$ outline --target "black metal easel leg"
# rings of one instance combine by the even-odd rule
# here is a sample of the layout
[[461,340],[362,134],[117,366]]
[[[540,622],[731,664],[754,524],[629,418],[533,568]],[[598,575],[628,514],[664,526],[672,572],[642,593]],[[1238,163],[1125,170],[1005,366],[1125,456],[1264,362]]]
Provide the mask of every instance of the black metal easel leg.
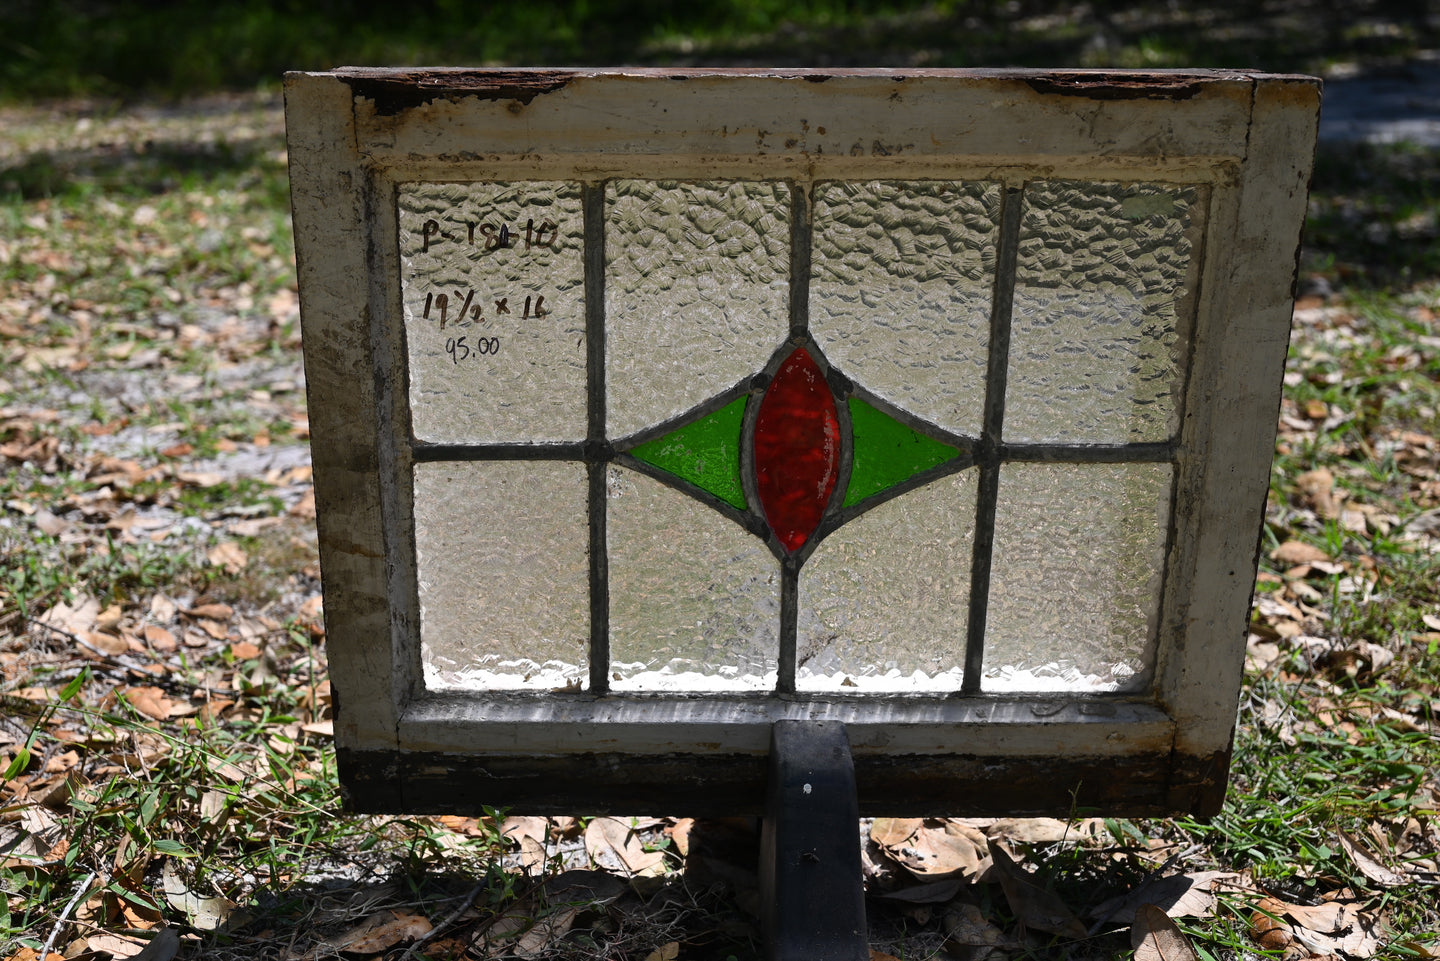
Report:
[[781,720],[772,726],[766,805],[761,838],[760,878],[767,957],[772,961],[868,961],[869,955],[858,825],[858,804],[853,762],[844,724],[832,721]]

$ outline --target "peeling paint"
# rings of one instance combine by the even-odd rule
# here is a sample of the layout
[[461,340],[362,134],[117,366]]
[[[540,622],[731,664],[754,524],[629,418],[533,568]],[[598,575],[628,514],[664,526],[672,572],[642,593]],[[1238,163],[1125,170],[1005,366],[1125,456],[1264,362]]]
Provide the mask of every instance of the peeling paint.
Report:
[[1038,93],[1077,96],[1105,100],[1150,99],[1159,100],[1187,100],[1197,95],[1205,85],[1204,80],[1195,76],[1159,73],[1078,72],[1070,73],[1057,72],[1024,79],[1026,83]]
[[514,71],[499,70],[467,71],[386,70],[364,71],[345,71],[341,76],[356,95],[373,101],[378,116],[394,116],[442,99],[452,101],[469,97],[494,101],[511,100],[511,112],[518,113],[538,96],[562,89],[576,76],[573,72],[560,70]]

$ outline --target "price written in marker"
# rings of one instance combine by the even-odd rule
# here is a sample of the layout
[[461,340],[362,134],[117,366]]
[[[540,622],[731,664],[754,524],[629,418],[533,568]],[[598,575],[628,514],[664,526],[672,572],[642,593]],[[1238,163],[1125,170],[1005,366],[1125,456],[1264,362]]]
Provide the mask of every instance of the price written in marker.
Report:
[[472,340],[466,336],[447,339],[445,348],[451,359],[453,364],[457,365],[472,358],[497,355],[500,350],[500,339],[495,337],[479,337]]

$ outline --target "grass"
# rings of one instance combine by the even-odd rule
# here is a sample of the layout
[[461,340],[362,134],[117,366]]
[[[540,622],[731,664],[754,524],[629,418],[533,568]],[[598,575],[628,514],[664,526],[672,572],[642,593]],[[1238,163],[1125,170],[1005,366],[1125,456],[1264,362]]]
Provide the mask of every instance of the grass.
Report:
[[[305,496],[309,474],[290,457],[306,443],[282,145],[272,101],[248,95],[207,100],[199,113],[104,106],[8,115],[0,173],[0,525],[0,958],[57,948],[143,943],[163,923],[185,933],[182,957],[273,957],[336,950],[367,921],[420,914],[443,928],[415,957],[458,957],[462,936],[491,937],[492,954],[514,949],[533,918],[571,919],[546,956],[645,958],[676,943],[682,959],[755,957],[755,930],[732,896],[680,876],[678,851],[665,874],[572,916],[546,896],[545,880],[583,856],[583,822],[548,825],[548,875],[528,876],[503,820],[338,817],[318,574]],[[1096,835],[1014,845],[1043,883],[1077,908],[1131,888],[1174,854],[1176,869],[1240,871],[1271,896],[1302,904],[1350,894],[1390,926],[1377,956],[1398,961],[1439,951],[1440,741],[1440,535],[1430,521],[1440,503],[1440,270],[1434,240],[1440,205],[1433,151],[1364,147],[1321,151],[1303,255],[1311,291],[1296,314],[1253,624],[1255,658],[1241,705],[1229,803],[1213,822],[1108,820]],[[515,59],[568,58],[599,20],[613,20],[585,50],[657,62],[809,58],[824,50],[943,63],[1040,59],[1145,65],[1222,61],[1254,49],[1266,66],[1313,67],[1330,59],[1400,53],[1430,36],[1405,6],[1372,3],[1334,39],[1268,2],[1246,17],[1224,9],[1181,14],[1158,4],[1052,12],[1022,4],[730,4],[654,17],[597,4],[486,8],[451,34],[460,9],[436,2],[405,21],[324,19],[323,4],[251,15],[223,2],[179,25],[179,50],[236,38],[231,61],[161,58],[142,43],[162,17],[117,3],[72,3],[71,13],[26,34],[40,7],[21,3],[0,14],[8,44],[61,44],[73,54],[40,71],[24,54],[0,67],[9,95],[182,90],[186,84],[253,86],[278,60],[324,49],[344,30],[369,38],[350,60],[444,60],[501,21],[541,45],[505,47]],[[1224,897],[1215,913],[1182,923],[1205,959],[1263,957],[1250,934],[1254,895]],[[875,904],[910,957],[944,942],[943,911]],[[1009,954],[1041,958],[1124,953],[1126,934],[1103,931],[1079,944],[1032,934]],[[1367,876],[1342,844],[1342,831],[1412,877],[1393,887]],[[995,884],[963,893],[1008,934],[1019,921]],[[94,599],[89,622],[35,623],[41,614]],[[1269,556],[1292,541],[1320,549],[1325,562],[1296,564]],[[646,844],[676,846],[668,825],[645,828]],[[405,955],[403,939],[369,954]],[[122,30],[95,30],[129,11]],[[475,42],[466,59],[492,56]]]
[[611,0],[539,0],[524,4],[479,4],[442,0],[406,5],[278,0],[267,5],[225,0],[157,4],[132,0],[12,0],[0,13],[0,97],[127,96],[142,93],[182,96],[198,91],[272,89],[285,69],[325,69],[346,63],[379,65],[614,64],[684,65],[943,66],[1245,67],[1314,72],[1338,60],[1376,62],[1435,47],[1439,29],[1430,0],[1360,0],[1340,6],[1332,0],[1281,0],[1183,7],[1160,0],[1100,0],[1085,4],[1058,4],[1036,0],[735,0],[689,5]]

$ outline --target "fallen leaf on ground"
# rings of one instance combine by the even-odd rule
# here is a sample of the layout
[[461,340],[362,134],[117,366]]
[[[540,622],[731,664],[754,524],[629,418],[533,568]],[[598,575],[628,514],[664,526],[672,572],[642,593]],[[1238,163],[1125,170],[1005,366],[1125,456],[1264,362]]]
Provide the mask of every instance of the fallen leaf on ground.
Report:
[[89,935],[86,939],[88,949],[92,951],[102,951],[108,953],[116,958],[136,958],[147,946],[147,942],[107,933]]
[[1008,948],[1014,945],[1000,928],[987,919],[978,906],[967,903],[958,903],[947,908],[943,919],[944,929],[951,941],[964,946],[975,947]]
[[585,832],[585,846],[592,859],[598,864],[609,867],[612,862],[625,873],[641,875],[658,873],[665,859],[664,853],[660,851],[646,852],[627,821],[612,817],[601,817],[591,821]]
[[1286,905],[1271,898],[1264,898],[1256,904],[1249,921],[1249,935],[1263,950],[1290,954],[1293,937],[1289,927],[1281,917]]
[[249,558],[246,552],[237,544],[233,542],[223,542],[211,548],[207,553],[207,559],[214,566],[223,568],[226,572],[232,575],[237,574],[247,566]]
[[100,602],[94,598],[78,596],[72,604],[59,603],[40,617],[41,621],[68,633],[79,636],[93,628],[100,611]]
[[1028,873],[1017,864],[1003,849],[992,840],[988,846],[994,869],[1013,914],[1024,927],[1078,939],[1087,936],[1087,929],[1059,897],[1036,884]]
[[676,961],[679,955],[679,950],[680,946],[679,942],[669,942],[655,949],[646,956],[645,961]]
[[979,873],[983,858],[975,838],[970,837],[974,829],[941,821],[922,821],[908,836],[905,832],[913,819],[898,819],[881,826],[879,835],[892,843],[879,842],[872,825],[872,836],[888,855],[916,876],[926,880],[937,880],[960,876],[974,876]]
[[226,898],[204,896],[193,891],[178,871],[173,860],[167,860],[162,873],[162,881],[166,898],[172,907],[184,913],[190,925],[198,930],[214,931],[226,922],[236,907],[235,903]]
[[165,696],[163,690],[157,687],[130,687],[121,692],[125,700],[142,713],[158,721],[166,720],[171,716],[175,703]]
[[234,609],[230,605],[218,603],[205,603],[180,612],[187,616],[198,619],[209,619],[222,622],[228,621],[234,615]]
[[[671,837],[676,847],[677,852],[683,857],[688,856],[689,852],[689,833],[694,824],[694,818],[680,818],[672,825],[666,828],[665,833]],[[557,824],[557,829],[564,833],[563,829]]]
[[1337,831],[1340,844],[1352,861],[1366,878],[1384,887],[1393,887],[1408,884],[1411,879],[1386,867],[1360,842],[1344,831]]
[[1137,910],[1148,903],[1159,907],[1170,917],[1206,917],[1213,914],[1217,901],[1214,891],[1217,886],[1238,881],[1240,875],[1234,872],[1208,871],[1149,879],[1131,891],[1104,901],[1089,911],[1088,916],[1096,920],[1117,923],[1122,923],[1134,917]]
[[1313,545],[1301,541],[1291,540],[1283,543],[1270,552],[1270,558],[1285,564],[1295,565],[1329,560],[1329,555],[1321,549]]
[[548,835],[548,823],[545,818],[532,816],[509,816],[500,826],[500,835],[512,838],[518,842],[521,837],[527,836],[544,843]]
[[99,650],[108,655],[117,656],[126,653],[129,649],[128,642],[123,638],[116,635],[99,631],[87,631],[81,635],[91,647]]
[[1189,941],[1170,917],[1160,908],[1154,905],[1142,905],[1136,912],[1131,930],[1131,944],[1135,951],[1134,961],[1198,961],[1198,956]]
[[422,937],[432,929],[431,923],[425,916],[408,912],[384,910],[367,919],[329,944],[335,950],[349,953],[372,954],[382,952],[401,943]]
[[882,818],[874,818],[870,828],[870,838],[877,843],[888,848],[899,847],[909,840],[924,823],[922,818]]
[[142,630],[142,638],[157,650],[165,652],[176,650],[177,642],[173,633],[162,627],[155,625],[146,625]]
[[1009,818],[997,820],[985,829],[985,834],[991,837],[1004,837],[1020,843],[1053,843],[1067,839],[1075,840],[1079,836],[1077,828],[1067,822],[1053,818]]

